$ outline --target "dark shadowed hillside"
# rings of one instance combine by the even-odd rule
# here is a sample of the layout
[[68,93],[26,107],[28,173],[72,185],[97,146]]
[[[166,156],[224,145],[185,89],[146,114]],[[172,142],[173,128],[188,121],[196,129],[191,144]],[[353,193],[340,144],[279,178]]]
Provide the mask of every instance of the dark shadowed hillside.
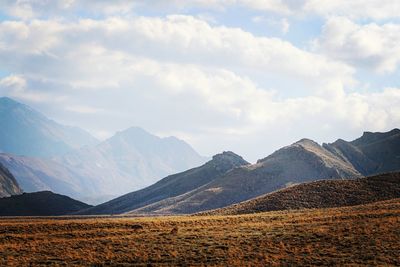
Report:
[[400,198],[400,173],[398,172],[350,180],[323,180],[297,185],[271,193],[240,203],[227,207],[203,213],[209,215],[227,215],[253,213],[269,211],[294,209],[315,208],[326,208],[348,206],[359,205],[396,198]]
[[7,97],[2,97],[0,100],[0,151],[19,155],[45,157],[50,157],[63,154],[74,149],[80,148],[85,145],[92,145],[98,142],[94,137],[80,128],[61,125],[47,118],[43,115],[26,105],[17,102]]
[[5,168],[0,162],[0,198],[3,197],[20,194],[22,193],[22,191],[13,175],[11,174],[7,168]]
[[200,187],[204,185],[237,167],[249,164],[243,158],[231,152],[225,152],[221,154],[215,155],[212,160],[201,166],[184,172],[169,176],[150,186],[144,189],[130,193],[113,200],[97,206],[80,213],[89,214],[100,214],[121,213],[135,209],[161,200],[180,195]]
[[82,202],[77,201],[69,197],[63,195],[55,194],[49,191],[40,191],[42,192],[28,193],[24,193],[20,195],[13,196],[0,199],[0,216],[42,216],[63,215],[75,212],[79,210],[84,209],[90,207],[90,206]]

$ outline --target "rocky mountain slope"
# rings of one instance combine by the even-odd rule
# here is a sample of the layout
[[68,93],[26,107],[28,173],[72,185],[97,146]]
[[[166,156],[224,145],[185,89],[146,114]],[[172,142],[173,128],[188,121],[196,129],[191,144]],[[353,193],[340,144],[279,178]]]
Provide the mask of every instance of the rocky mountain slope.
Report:
[[353,178],[385,172],[400,170],[400,149],[399,145],[400,139],[399,130],[395,129],[385,133],[372,133],[366,132],[362,137],[350,142],[339,140],[332,144],[320,145],[311,140],[303,139],[291,145],[278,150],[269,156],[260,160],[255,164],[238,168],[218,178],[203,186],[184,194],[159,201],[128,212],[134,214],[150,213],[157,214],[184,214],[219,208],[250,199],[268,193],[296,184],[323,179],[334,179]]
[[11,174],[7,168],[5,168],[0,162],[0,198],[5,197],[7,197],[13,195],[21,194],[23,192],[22,191],[13,175]]
[[43,157],[49,158],[50,157],[63,154],[74,149],[80,148],[85,145],[92,145],[98,142],[96,139],[86,132],[79,128],[66,126],[57,123],[45,117],[44,115],[25,105],[6,97],[0,97],[0,151],[3,152],[19,155]]
[[49,216],[64,215],[72,213],[82,209],[85,209],[91,206],[68,197],[63,195],[55,194],[49,191],[40,191],[42,192],[28,193],[22,193],[24,194],[4,198],[0,198],[0,216]]
[[152,185],[141,190],[130,193],[108,202],[81,212],[81,214],[105,214],[122,213],[166,199],[186,193],[203,186],[223,175],[235,168],[249,164],[243,158],[231,152],[223,152],[223,153],[216,155],[208,162],[201,166],[184,172],[169,176]]
[[394,129],[388,132],[378,133],[366,132],[359,138],[351,142],[347,142],[340,139],[331,144],[324,144],[323,147],[330,151],[345,161],[353,165],[358,171],[364,175],[368,175],[376,173],[381,173],[398,170],[400,165],[400,129]]
[[400,198],[400,172],[395,172],[351,180],[323,180],[307,183],[297,185],[277,191],[243,202],[219,209],[202,213],[206,215],[229,215],[253,213],[269,211],[311,208],[326,208],[348,206],[359,205],[396,198]]
[[360,173],[349,164],[339,159],[338,157],[326,150],[316,143],[307,139],[303,139],[293,144],[277,151],[265,158],[260,160],[255,164],[238,168],[222,176],[199,188],[180,196],[164,200],[160,203],[156,203],[131,211],[131,213],[185,214],[222,207],[245,200],[295,184],[319,179],[328,178],[336,179],[354,177],[360,176]]

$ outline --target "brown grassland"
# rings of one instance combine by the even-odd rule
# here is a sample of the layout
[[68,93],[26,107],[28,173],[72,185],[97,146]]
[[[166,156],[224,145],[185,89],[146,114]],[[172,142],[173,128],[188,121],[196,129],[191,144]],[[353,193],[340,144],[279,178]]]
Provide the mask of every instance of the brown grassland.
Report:
[[59,265],[134,265],[157,266],[178,265],[182,266],[203,265],[241,266],[292,265],[400,265],[400,199],[386,201],[359,206],[325,209],[272,212],[233,216],[193,216],[126,218],[82,218],[78,217],[50,218],[0,218],[0,266]]

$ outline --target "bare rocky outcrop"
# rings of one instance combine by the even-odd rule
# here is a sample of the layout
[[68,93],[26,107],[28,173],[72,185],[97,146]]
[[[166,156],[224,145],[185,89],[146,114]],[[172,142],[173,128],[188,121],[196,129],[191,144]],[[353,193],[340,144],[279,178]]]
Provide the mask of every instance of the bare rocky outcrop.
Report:
[[7,197],[13,195],[21,194],[23,192],[22,191],[13,175],[11,174],[7,168],[5,168],[0,162],[0,198],[3,197]]

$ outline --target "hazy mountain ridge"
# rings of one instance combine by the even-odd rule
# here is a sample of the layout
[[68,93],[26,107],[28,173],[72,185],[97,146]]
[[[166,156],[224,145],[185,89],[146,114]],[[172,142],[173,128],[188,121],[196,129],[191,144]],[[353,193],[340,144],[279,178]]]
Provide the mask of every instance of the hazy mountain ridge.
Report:
[[[82,130],[57,124],[40,113],[25,105],[5,97],[0,99],[0,150],[12,152],[13,153],[0,153],[0,160],[14,175],[23,190],[27,192],[33,192],[47,190],[71,196],[78,199],[92,203],[100,203],[122,194],[148,186],[169,174],[177,173],[202,164],[207,160],[201,156],[187,143],[175,137],[161,138],[151,134],[138,127],[134,127],[118,132],[110,138],[102,142],[86,142],[92,144],[83,146],[77,145],[73,142]],[[7,145],[2,146],[1,142]]]
[[215,155],[210,161],[199,167],[188,170],[184,172],[168,176],[154,184],[141,190],[130,193],[82,212],[84,214],[96,214],[117,213],[121,213],[132,210],[134,208],[141,207],[165,199],[183,194],[202,186],[222,175],[237,167],[249,164],[246,160],[232,152],[225,152]]
[[4,198],[0,198],[0,216],[55,216],[68,214],[90,207],[90,206],[82,202],[73,199],[67,196],[56,194],[49,191],[40,191],[42,192],[24,193],[20,195],[17,195]]
[[189,168],[200,165],[206,160],[196,153],[188,144],[183,141],[173,137],[161,138],[151,134],[138,127],[133,127],[123,131],[117,133],[117,134],[94,147],[85,147],[79,150],[74,151],[56,159],[57,162],[61,163],[95,183],[99,191],[103,193],[109,192],[115,195],[120,195],[136,189],[140,189],[157,181],[161,178],[167,175],[189,169]]
[[253,213],[280,210],[312,208],[326,208],[350,206],[366,204],[374,202],[400,198],[400,172],[389,173],[351,180],[323,180],[301,184],[280,190],[243,202],[219,209],[201,213],[205,215],[231,215]]
[[7,197],[13,195],[21,194],[23,192],[22,191],[16,179],[15,178],[7,168],[0,163],[0,198],[5,197]]
[[57,155],[61,155],[67,152],[81,147],[85,145],[93,145],[99,141],[80,128],[61,125],[47,118],[42,114],[26,105],[17,102],[7,97],[0,97],[0,151],[13,154],[49,158]]
[[[73,151],[63,156],[50,159],[18,156],[0,153],[0,161],[12,172],[26,192],[31,192],[47,190],[66,195],[91,203],[100,203],[122,194],[145,187],[157,181],[162,177],[171,173],[175,173],[203,163],[206,159],[200,156],[186,143],[176,138],[160,138],[150,134],[139,128],[131,128],[126,131],[120,132],[113,137],[94,146],[86,146],[78,150]],[[145,137],[153,150],[146,151],[146,146],[136,147],[134,141],[140,144],[140,139],[132,140],[138,136],[131,136],[132,130],[141,132]]]

